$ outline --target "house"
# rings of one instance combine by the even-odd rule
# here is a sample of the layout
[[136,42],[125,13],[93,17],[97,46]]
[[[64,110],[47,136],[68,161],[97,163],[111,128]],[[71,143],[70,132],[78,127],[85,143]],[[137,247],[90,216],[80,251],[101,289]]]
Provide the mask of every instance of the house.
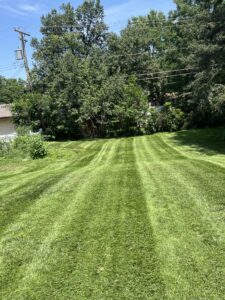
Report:
[[13,116],[11,110],[11,106],[7,104],[1,104],[0,107],[0,138],[11,138],[15,136],[16,134],[15,126],[13,122]]

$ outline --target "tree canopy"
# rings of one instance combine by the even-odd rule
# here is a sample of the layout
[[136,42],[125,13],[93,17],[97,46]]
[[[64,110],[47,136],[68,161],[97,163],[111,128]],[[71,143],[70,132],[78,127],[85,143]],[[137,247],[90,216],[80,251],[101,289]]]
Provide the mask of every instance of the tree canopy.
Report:
[[6,78],[0,76],[0,103],[5,103],[7,104],[12,103],[21,98],[22,97],[23,97],[25,90],[25,84],[23,80],[10,79],[6,79]]
[[[20,124],[29,124],[36,128],[42,128],[45,133],[55,138],[78,138],[86,136],[115,136],[137,134],[159,130],[175,130],[184,125],[188,127],[225,124],[225,73],[224,69],[225,57],[225,2],[221,0],[192,1],[188,0],[176,0],[177,8],[166,16],[161,12],[151,11],[145,16],[138,16],[129,20],[127,26],[118,34],[110,32],[104,20],[104,9],[99,0],[85,1],[75,9],[71,4],[62,4],[59,10],[54,9],[46,15],[41,18],[41,40],[33,39],[32,44],[34,51],[34,67],[32,71],[33,85],[33,94],[27,94],[16,99],[14,108],[17,113],[16,121]],[[152,106],[164,106],[163,112],[159,114],[152,111]],[[158,126],[162,120],[169,123],[162,126]]]

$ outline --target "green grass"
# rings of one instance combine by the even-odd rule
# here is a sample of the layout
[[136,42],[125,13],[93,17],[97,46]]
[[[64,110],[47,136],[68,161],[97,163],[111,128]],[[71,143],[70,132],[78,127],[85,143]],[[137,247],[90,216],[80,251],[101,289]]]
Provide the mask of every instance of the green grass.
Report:
[[116,299],[140,300],[149,299],[225,299],[225,152],[224,129],[208,129],[123,139],[54,143],[49,143],[50,156],[44,160],[34,161],[0,160],[0,300],[35,299]]

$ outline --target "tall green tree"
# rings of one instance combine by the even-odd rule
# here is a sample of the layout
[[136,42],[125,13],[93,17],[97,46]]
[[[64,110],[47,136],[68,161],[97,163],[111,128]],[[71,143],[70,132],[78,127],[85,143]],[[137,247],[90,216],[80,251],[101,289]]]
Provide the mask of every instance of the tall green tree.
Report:
[[99,0],[93,0],[89,1],[85,0],[76,10],[70,3],[61,5],[59,12],[55,8],[49,13],[41,18],[41,28],[40,30],[43,36],[41,40],[33,39],[32,44],[34,51],[35,68],[34,69],[34,78],[39,90],[45,91],[47,88],[47,84],[52,81],[55,69],[66,53],[70,53],[77,57],[84,58],[97,48],[104,48],[107,36],[107,27],[104,21],[104,11]]
[[225,74],[224,70],[225,58],[225,2],[222,0],[200,0],[196,1],[180,0],[176,0],[177,5],[177,9],[176,13],[178,18],[182,21],[186,19],[186,23],[189,27],[188,31],[184,29],[181,37],[185,35],[189,40],[189,50],[185,60],[185,64],[198,69],[192,83],[189,87],[190,94],[189,105],[192,111],[190,115],[193,123],[196,125],[210,125],[210,121],[215,120],[212,115],[211,106],[209,102],[209,97],[212,90],[215,90],[216,86],[225,84]]
[[44,130],[49,131],[51,127],[51,134],[60,137],[79,137],[81,134],[80,113],[80,109],[82,105],[81,99],[86,99],[82,95],[87,89],[88,82],[92,82],[91,77],[96,78],[97,67],[91,68],[91,61],[97,53],[101,55],[105,48],[107,36],[107,27],[104,21],[104,11],[99,0],[85,1],[76,9],[70,4],[63,4],[58,11],[54,9],[48,15],[41,17],[41,32],[43,36],[40,41],[35,39],[31,42],[35,50],[34,52],[35,66],[33,71],[34,85],[34,90],[43,94],[50,98],[51,112],[51,119],[49,124],[45,124]]
[[109,66],[111,65],[112,72],[133,75],[140,79],[139,83],[145,90],[150,92],[151,95],[156,94],[160,94],[160,85],[159,81],[142,80],[147,77],[151,77],[148,73],[157,72],[160,70],[161,64],[160,60],[161,54],[165,45],[163,41],[164,33],[162,29],[162,24],[167,20],[163,13],[159,13],[152,11],[147,16],[141,17],[136,17],[131,19],[125,29],[122,30],[121,35],[117,37],[113,34],[109,39]]

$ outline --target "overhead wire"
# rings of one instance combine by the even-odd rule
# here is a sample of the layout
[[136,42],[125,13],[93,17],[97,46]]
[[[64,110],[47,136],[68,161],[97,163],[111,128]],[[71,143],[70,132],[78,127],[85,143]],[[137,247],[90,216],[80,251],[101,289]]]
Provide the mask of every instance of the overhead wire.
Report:
[[[186,22],[190,20],[191,18],[178,19],[177,17],[173,19],[170,18],[165,20],[153,20],[147,19],[145,20],[131,19],[127,26],[132,25],[140,25],[146,22],[149,25],[153,25],[157,22],[162,27],[174,25],[179,25],[186,26],[186,24],[178,24],[178,22]],[[133,53],[119,54],[107,54],[111,57],[138,56],[145,55],[147,54],[152,55],[151,51],[146,51],[142,52]],[[69,25],[67,24],[65,25],[54,25],[44,26],[42,27],[47,29],[50,28],[80,28],[80,26]],[[154,72],[146,74],[140,74],[137,76],[144,76],[169,72],[181,71],[183,69],[179,69],[177,70],[169,70],[158,72]],[[179,48],[178,47],[174,48],[170,48],[160,49],[157,51],[168,51],[185,50],[190,49],[187,47],[183,47]],[[15,66],[13,65],[3,65],[1,66],[0,67],[0,72],[4,72],[8,71],[13,68],[14,70]],[[178,76],[178,74],[173,74],[175,75],[170,75],[173,76]],[[172,23],[168,25],[168,22],[173,22]],[[151,79],[156,78],[158,77],[152,77],[154,78],[149,78]],[[0,29],[0,31],[5,31],[2,29]],[[175,23],[172,21],[176,21],[176,23]]]
[[176,69],[170,70],[160,71],[148,73],[140,74],[137,75],[141,76],[145,76],[157,74],[159,74],[163,73],[161,74],[175,72],[184,71],[195,70],[200,68],[194,67],[194,68],[190,68]]
[[11,64],[0,65],[0,69],[2,69],[13,66],[14,64],[15,63]]
[[8,72],[8,71],[16,69],[16,66],[11,66],[13,67],[9,67],[4,69],[0,69],[0,72]]
[[12,77],[14,78],[18,76],[23,69],[24,68],[24,64],[22,63],[21,63],[17,71],[14,73]]
[[[124,29],[132,25],[144,25],[145,22],[148,25],[153,25],[158,24],[162,26],[163,27],[170,27],[174,25],[177,26],[186,26],[187,21],[189,26],[196,25],[195,21],[192,23],[189,21],[193,19],[191,17],[182,19],[176,18],[172,19],[168,18],[164,20],[158,20],[144,19],[140,20],[135,17],[129,20],[127,25]],[[60,25],[41,25],[41,28],[45,29],[54,28],[73,29],[77,29],[84,28],[80,25],[68,24],[64,24]],[[0,32],[8,31],[14,29],[10,27],[11,28],[0,29]],[[118,26],[118,23],[123,24],[125,24],[121,22],[110,22],[110,25],[117,24]],[[34,25],[29,25],[29,28],[34,28]],[[211,24],[213,22],[207,22],[207,24]],[[170,25],[166,23],[171,22]],[[106,22],[105,25],[109,25]],[[19,26],[22,28],[25,26]]]
[[[145,51],[143,51],[135,53],[131,53],[117,54],[106,53],[106,55],[110,56],[111,57],[123,57],[125,56],[127,57],[136,56],[149,54],[148,55],[154,56],[154,54],[147,50]],[[158,49],[155,51],[170,51],[183,50],[187,50],[191,48],[186,47],[178,47],[174,48],[176,47],[172,48]],[[157,54],[157,53],[158,52],[154,53]]]
[[11,66],[4,68],[0,68],[0,76],[2,73],[6,73],[10,71],[17,70],[17,71],[23,68],[24,67],[23,64],[14,63],[14,64],[11,65]]
[[157,79],[162,79],[166,78],[175,77],[181,76],[194,75],[198,73],[196,72],[191,72],[187,73],[175,74],[165,76],[161,76],[144,78],[137,79],[140,81],[147,81]]

